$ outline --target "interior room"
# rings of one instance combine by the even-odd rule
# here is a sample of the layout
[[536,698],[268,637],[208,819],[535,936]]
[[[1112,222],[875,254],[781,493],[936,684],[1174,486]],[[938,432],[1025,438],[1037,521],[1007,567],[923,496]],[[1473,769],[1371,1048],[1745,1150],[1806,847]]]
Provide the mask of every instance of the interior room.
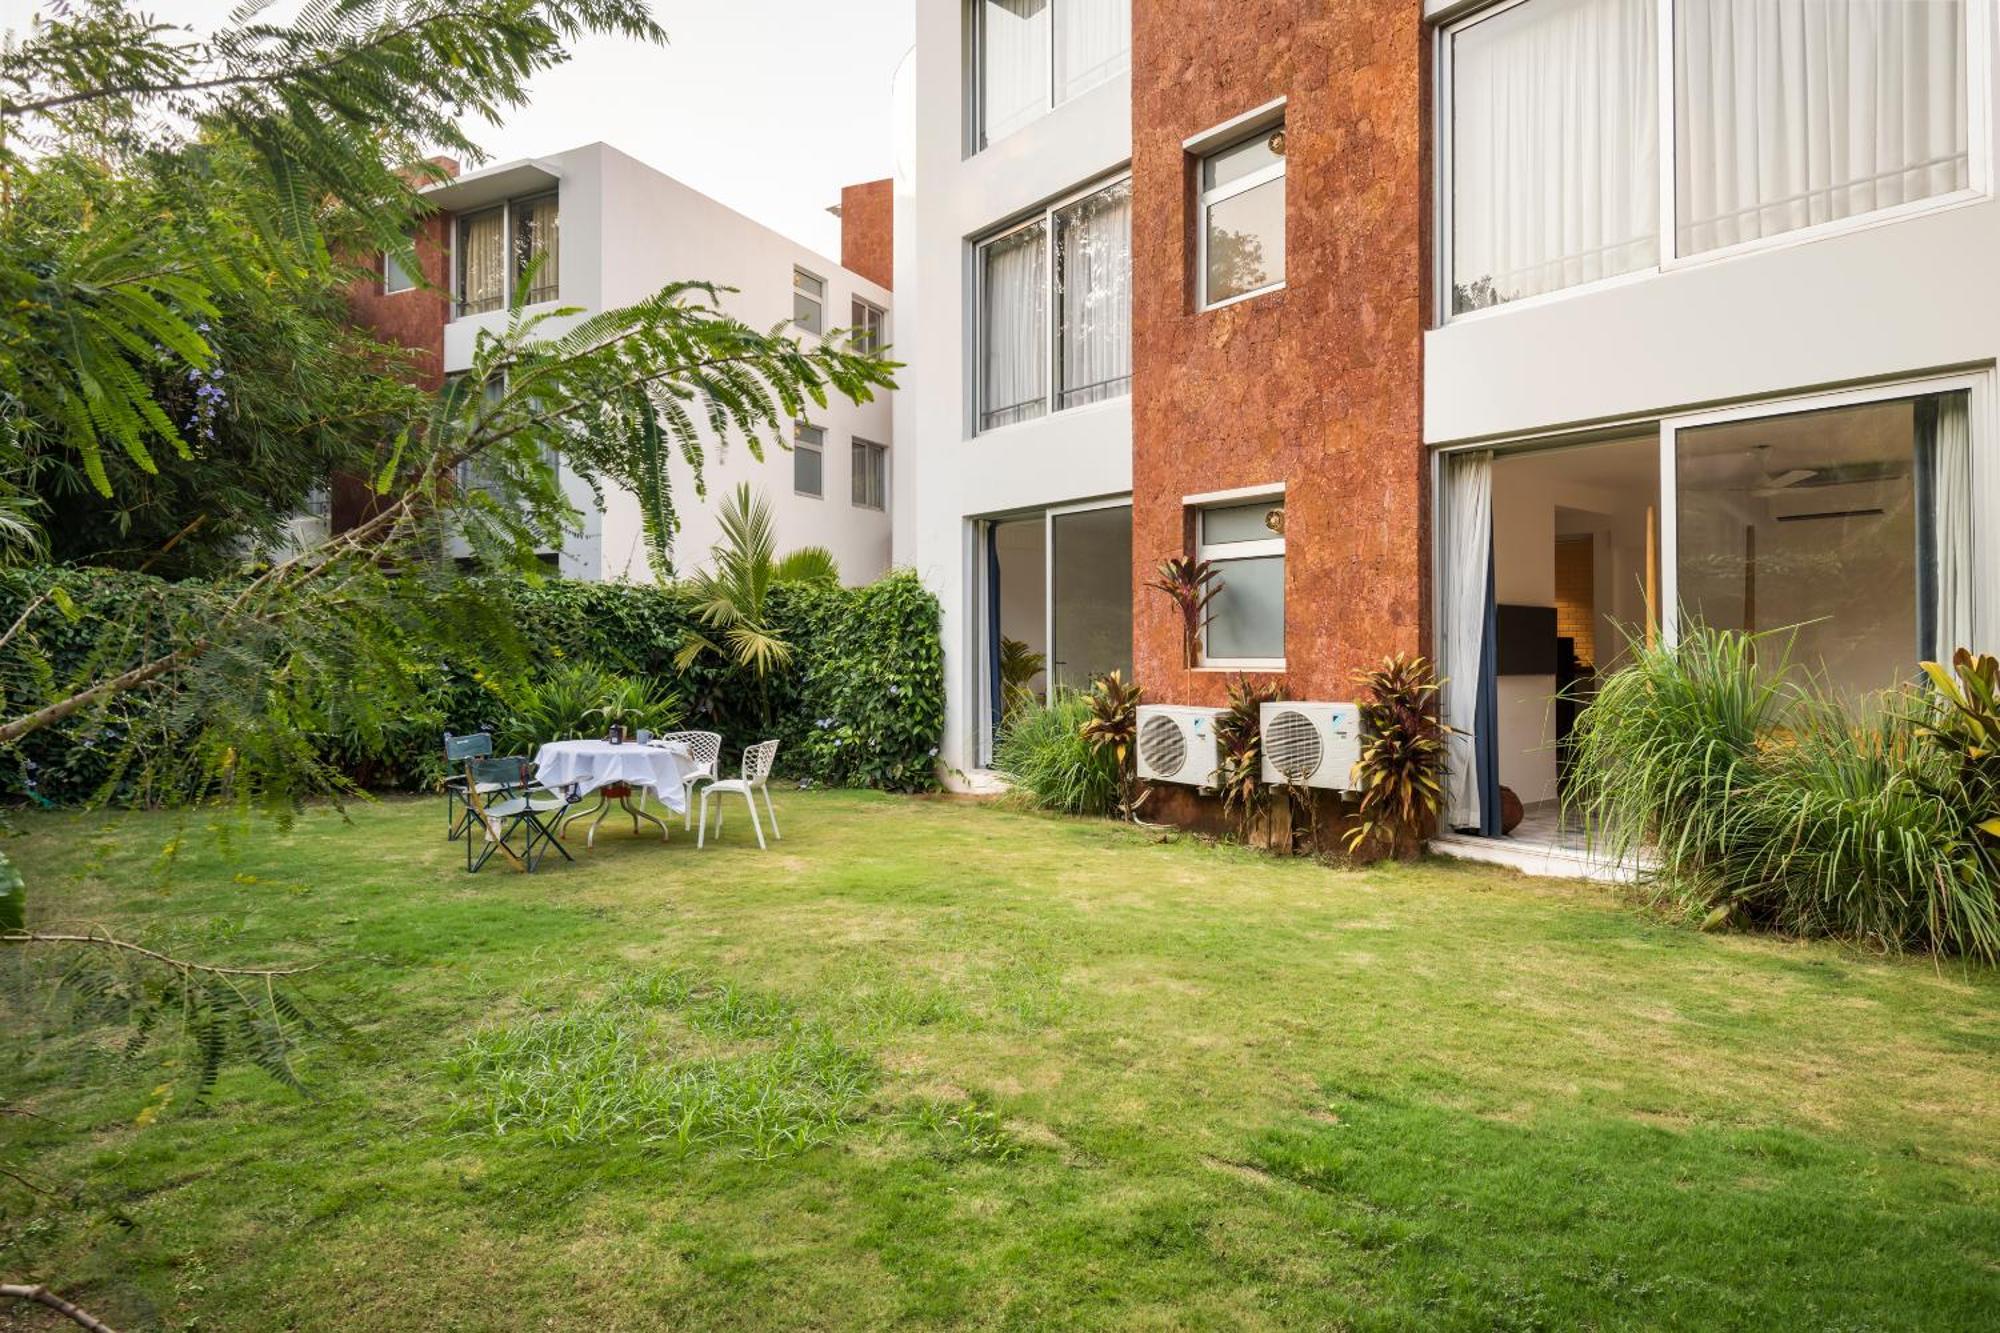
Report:
[[1509,791],[1521,803],[1514,837],[1557,841],[1567,739],[1599,676],[1619,666],[1631,637],[1658,623],[1659,443],[1656,429],[1636,436],[1497,456],[1492,467],[1494,607],[1493,633],[1498,765],[1504,812]]

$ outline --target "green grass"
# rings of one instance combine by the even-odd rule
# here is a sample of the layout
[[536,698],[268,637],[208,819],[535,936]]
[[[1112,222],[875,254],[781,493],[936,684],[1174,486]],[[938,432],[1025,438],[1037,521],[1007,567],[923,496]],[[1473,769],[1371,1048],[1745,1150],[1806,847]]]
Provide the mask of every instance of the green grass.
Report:
[[[37,920],[96,920],[211,959],[346,959],[311,990],[357,1023],[354,1039],[307,1046],[308,1101],[245,1069],[226,1074],[209,1106],[156,1093],[170,1071],[119,1069],[89,1033],[0,1050],[0,1094],[43,1118],[0,1117],[0,1159],[81,1194],[75,1204],[0,1184],[0,1276],[46,1280],[124,1328],[879,1327],[883,1325],[1448,1328],[1981,1328],[2000,1310],[2000,980],[1991,970],[1660,925],[1600,890],[1441,862],[1350,871],[954,801],[813,792],[780,799],[786,839],[762,856],[735,823],[720,850],[606,834],[578,866],[467,877],[435,803],[393,802],[233,839],[160,816],[27,816],[9,849],[29,874]],[[41,1316],[0,1310],[0,1328],[48,1328]]]

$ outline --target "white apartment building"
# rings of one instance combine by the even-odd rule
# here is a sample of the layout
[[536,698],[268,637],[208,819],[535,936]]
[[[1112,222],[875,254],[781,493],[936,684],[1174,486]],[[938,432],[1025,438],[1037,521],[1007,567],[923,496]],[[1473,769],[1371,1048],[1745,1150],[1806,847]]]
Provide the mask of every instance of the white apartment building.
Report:
[[[890,291],[602,142],[550,155],[490,166],[433,188],[427,195],[444,213],[448,270],[435,276],[449,296],[442,333],[442,371],[447,376],[468,369],[479,332],[504,325],[508,295],[526,257],[543,256],[530,303],[592,312],[634,302],[675,281],[702,280],[738,290],[724,296],[724,308],[760,330],[790,319],[804,336],[868,324],[888,343]],[[772,504],[780,552],[815,544],[832,550],[848,583],[870,582],[890,566],[892,496],[896,492],[890,393],[856,406],[837,396],[793,430],[790,452],[766,446],[760,462],[740,439],[706,449],[707,503],[698,503],[688,466],[676,459],[671,479],[683,525],[674,545],[677,574],[699,567],[719,537],[715,506],[739,482],[747,482]],[[595,580],[652,579],[637,498],[629,493],[608,493],[600,508],[586,485],[569,477],[569,496],[583,515],[583,531],[550,553],[564,577]],[[382,305],[392,310],[400,279],[393,271],[384,278]]]
[[898,439],[922,442],[922,457],[898,513],[898,553],[942,599],[948,706],[940,763],[954,785],[975,785],[990,756],[1000,639],[1015,639],[1046,659],[1038,684],[1084,685],[1098,671],[1131,667],[1132,431],[1129,291],[1131,118],[1130,21],[1126,0],[1062,0],[1052,5],[917,5],[913,131],[896,200],[899,341],[911,366],[897,395]]
[[1994,380],[2000,333],[2000,204],[1994,197],[1996,25],[1994,0],[1840,0],[1804,5],[1751,0],[1426,0],[1434,48],[1436,306],[1424,348],[1424,435],[1436,458],[1435,624],[1449,714],[1474,737],[1454,766],[1454,824],[1495,834],[1498,786],[1545,810],[1561,795],[1563,710],[1550,702],[1561,680],[1617,665],[1623,624],[1668,637],[1694,619],[1725,629],[1796,630],[1794,656],[1853,694],[1911,679],[1916,660],[1966,646],[1995,649],[2000,615],[2000,426]]

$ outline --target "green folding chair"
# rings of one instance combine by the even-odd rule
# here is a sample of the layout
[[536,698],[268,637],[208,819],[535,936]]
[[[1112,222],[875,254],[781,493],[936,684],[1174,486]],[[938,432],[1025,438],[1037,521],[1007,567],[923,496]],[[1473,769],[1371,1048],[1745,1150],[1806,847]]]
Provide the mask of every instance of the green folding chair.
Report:
[[523,756],[496,757],[472,757],[466,761],[466,800],[472,825],[484,831],[484,840],[467,836],[467,873],[477,873],[497,850],[522,873],[533,873],[551,846],[567,861],[574,861],[557,836],[561,813],[578,800],[574,786],[558,790],[535,782],[533,764]]
[[[466,800],[468,779],[462,771],[446,777],[443,784],[447,798],[447,840],[456,840],[470,831],[474,818],[470,803]],[[449,732],[443,733],[444,754],[448,765],[458,768],[471,759],[487,757],[493,755],[493,739],[489,732],[482,731],[460,736]]]

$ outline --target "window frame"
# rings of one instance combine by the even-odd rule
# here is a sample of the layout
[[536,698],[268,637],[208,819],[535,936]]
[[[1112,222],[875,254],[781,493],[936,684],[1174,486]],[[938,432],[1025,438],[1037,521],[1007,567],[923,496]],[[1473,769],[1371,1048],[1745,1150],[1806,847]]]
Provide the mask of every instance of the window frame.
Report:
[[862,350],[877,354],[888,346],[888,313],[885,308],[857,294],[851,297],[851,327],[857,330],[867,327],[867,321],[872,318],[873,324],[870,338],[865,344],[857,340],[857,346]]
[[[1270,501],[1283,509],[1286,496],[1285,483],[1275,483],[1182,497],[1183,512],[1193,515],[1195,560],[1215,562],[1217,576],[1223,576],[1220,566],[1236,561],[1275,558],[1285,561],[1284,570],[1288,585],[1289,569],[1286,534],[1249,542],[1207,543],[1206,538],[1206,516],[1211,511]],[[1285,654],[1274,658],[1211,656],[1208,649],[1208,616],[1204,617],[1197,639],[1197,670],[1226,671],[1281,672],[1287,669]],[[1289,635],[1289,608],[1283,612],[1280,629],[1281,644]]]
[[[517,235],[517,205],[549,198],[555,198],[558,229],[562,210],[562,188],[558,185],[514,196],[452,215],[450,231],[450,267],[449,316],[451,321],[507,310],[522,273]],[[502,245],[506,264],[498,306],[476,310],[467,310],[464,293],[463,247],[465,224],[470,220],[495,211],[500,215]],[[561,265],[558,251],[557,281],[547,294],[524,304],[524,309],[534,306],[555,304],[560,301]]]
[[1658,264],[1462,313],[1451,311],[1454,274],[1453,37],[1481,22],[1535,0],[1498,0],[1433,27],[1433,64],[1435,233],[1439,239],[1434,259],[1434,328],[1636,283],[1663,274],[1901,222],[1911,218],[1989,200],[1993,197],[1993,73],[1991,55],[1995,0],[1964,0],[1963,54],[1966,76],[1968,186],[1964,189],[1685,255],[1678,253],[1678,154],[1680,143],[1676,91],[1675,0],[1654,0],[1659,191],[1656,234],[1660,258]]
[[[972,243],[971,299],[968,303],[973,319],[971,409],[971,434],[978,436],[1043,421],[1059,414],[1082,411],[1131,399],[1131,374],[1127,374],[1125,392],[1088,403],[1062,407],[1063,386],[1060,382],[1059,312],[1057,308],[1058,244],[1057,215],[1073,204],[1132,180],[1132,170],[1127,166],[1049,202],[977,238]],[[986,303],[985,252],[992,246],[1037,225],[1043,226],[1045,297],[1041,344],[1045,373],[1044,411],[1036,416],[992,426],[982,424],[987,413],[985,374]],[[1126,310],[1128,323],[1133,316],[1129,303]]]
[[[396,257],[395,252],[383,250],[380,257],[381,268],[379,286],[380,294],[384,296],[396,295],[415,290],[419,285],[416,277],[403,267]],[[391,285],[392,272],[403,280],[400,285]]]
[[[551,200],[555,201],[557,233],[559,237],[561,209],[560,187],[509,198],[506,202],[509,269],[509,291],[522,280],[526,272],[520,234],[523,218],[516,213],[516,207]],[[555,283],[529,288],[524,306],[556,303],[560,298],[561,262],[558,242]]]
[[[857,436],[850,436],[850,507],[875,512],[887,512],[889,503],[889,450],[885,445]],[[880,494],[872,503],[866,494],[874,489],[875,469],[879,461]],[[853,498],[858,488],[864,494],[862,499]]]
[[[1262,109],[1249,117],[1212,130],[1192,141],[1194,180],[1196,248],[1195,267],[1195,306],[1198,314],[1220,309],[1285,289],[1288,280],[1282,276],[1276,282],[1214,301],[1208,299],[1208,219],[1212,207],[1272,182],[1287,178],[1288,154],[1275,163],[1211,190],[1202,186],[1208,161],[1263,136],[1286,131],[1285,107],[1280,102],[1274,114]],[[1287,262],[1289,244],[1289,190],[1287,185],[1286,218]]]
[[985,0],[964,0],[968,35],[964,45],[970,59],[970,76],[964,81],[969,93],[970,136],[968,156],[976,155],[1016,134],[1056,110],[1131,73],[1131,30],[1129,22],[1126,31],[1124,66],[1070,91],[1067,97],[1058,97],[1057,46],[1057,9],[1071,0],[1051,0],[1043,56],[1046,101],[1038,115],[996,139],[989,136],[985,117],[987,97]]
[[[816,337],[824,337],[826,325],[826,310],[831,286],[826,277],[795,263],[793,267],[792,294],[794,298],[794,306],[790,321],[793,328]],[[797,316],[797,302],[801,297],[814,303],[819,313],[818,328],[811,328],[800,322]],[[819,290],[817,296],[805,289],[801,280],[810,280],[819,284]]]
[[[792,451],[794,455],[792,489],[795,496],[820,500],[825,499],[825,446],[827,435],[825,428],[795,419],[793,426]],[[813,453],[819,458],[819,488],[816,492],[800,489],[796,455],[802,451]],[[809,440],[805,437],[807,432],[813,433],[818,438]]]

